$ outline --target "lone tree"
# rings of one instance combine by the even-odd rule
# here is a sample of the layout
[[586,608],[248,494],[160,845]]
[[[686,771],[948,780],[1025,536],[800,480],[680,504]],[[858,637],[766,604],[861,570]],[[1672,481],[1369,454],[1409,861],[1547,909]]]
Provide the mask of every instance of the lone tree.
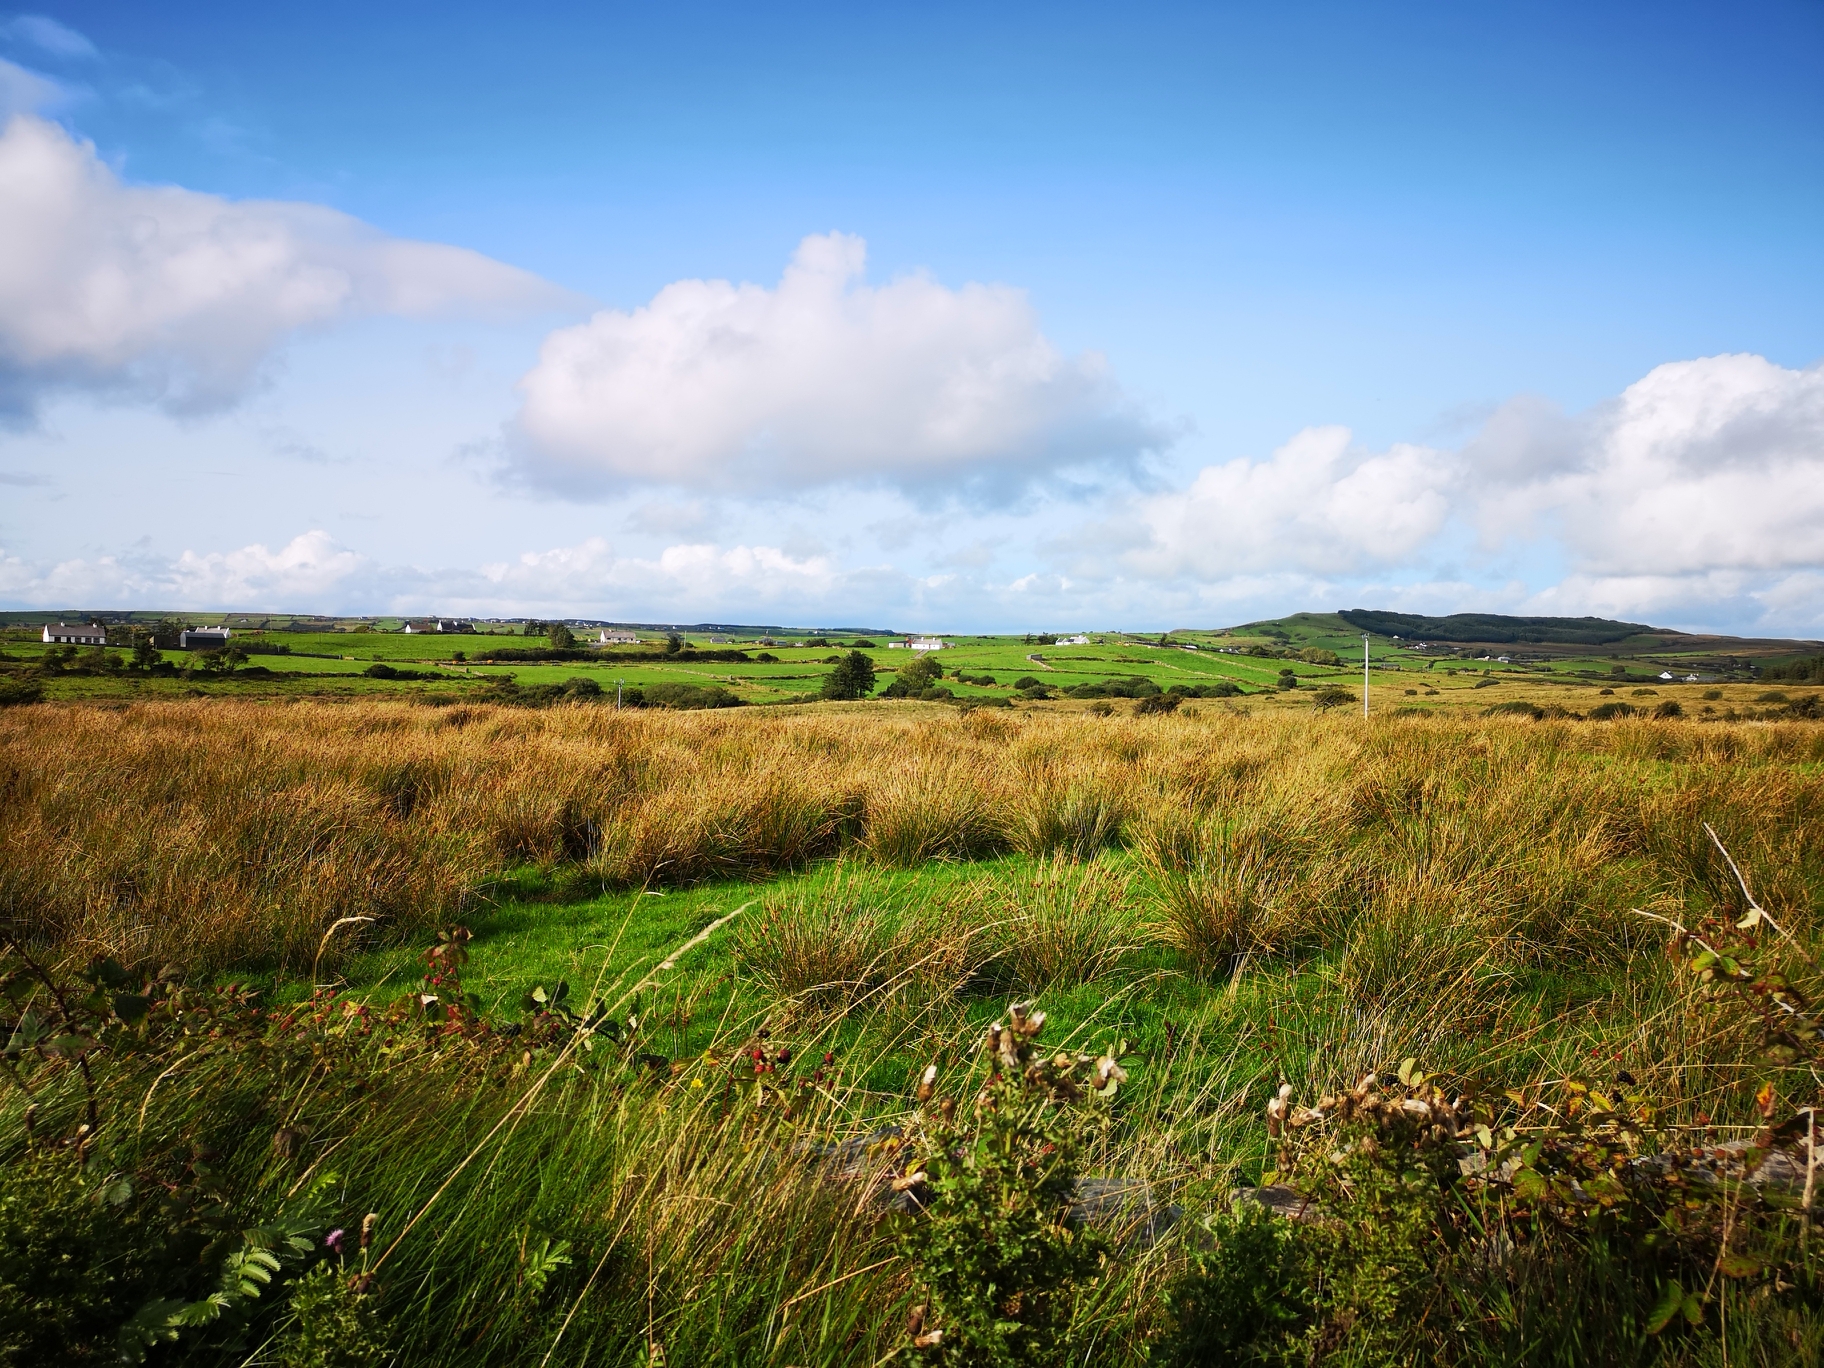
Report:
[[678,654],[683,648],[684,642],[679,633],[673,631],[667,634],[665,649],[666,654]]
[[548,627],[547,636],[550,646],[555,649],[571,649],[574,645],[574,636],[570,629],[562,623],[553,623]]
[[876,674],[872,659],[860,650],[853,650],[841,658],[832,672],[824,678],[820,693],[821,698],[842,700],[864,698],[871,694],[875,686]]

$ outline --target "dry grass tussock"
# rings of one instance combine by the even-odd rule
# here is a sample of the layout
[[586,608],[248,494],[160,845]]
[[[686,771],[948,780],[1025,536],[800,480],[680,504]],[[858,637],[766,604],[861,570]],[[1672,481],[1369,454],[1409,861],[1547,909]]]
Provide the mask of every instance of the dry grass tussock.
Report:
[[[43,706],[0,713],[0,917],[38,943],[199,965],[257,961],[307,967],[326,927],[341,916],[374,916],[370,935],[407,936],[454,914],[501,869],[516,863],[569,864],[620,887],[766,874],[840,853],[874,869],[1016,851],[1045,860],[1030,890],[959,892],[956,907],[926,909],[962,947],[940,972],[967,977],[992,960],[1022,982],[1077,980],[1098,972],[1130,937],[1136,906],[1196,963],[1215,970],[1246,956],[1346,945],[1365,992],[1400,958],[1386,928],[1433,916],[1449,919],[1458,968],[1490,983],[1525,963],[1631,954],[1623,904],[1668,889],[1727,898],[1727,874],[1701,835],[1704,819],[1722,831],[1772,910],[1808,923],[1818,874],[1824,728],[1794,724],[1448,722],[1203,712],[1197,717],[986,716],[867,706],[821,713],[649,714],[582,706],[549,710],[201,701],[106,709]],[[886,907],[855,916],[835,900],[795,931],[805,947],[767,970],[786,993],[868,981],[929,925]],[[1117,845],[1133,849],[1145,876],[1130,885],[1083,862]]]

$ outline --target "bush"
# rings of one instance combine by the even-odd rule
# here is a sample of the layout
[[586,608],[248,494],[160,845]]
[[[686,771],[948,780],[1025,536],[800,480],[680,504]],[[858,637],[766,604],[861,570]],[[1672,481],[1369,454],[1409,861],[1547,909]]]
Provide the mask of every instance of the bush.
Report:
[[[998,1368],[1034,1368],[1071,1362],[1066,1335],[1078,1290],[1097,1270],[1102,1241],[1069,1220],[1080,1142],[1065,1106],[1088,1097],[1111,1099],[1126,1075],[1118,1063],[1124,1045],[1095,1058],[1081,1054],[1039,1058],[1035,1044],[1046,1015],[1017,1002],[988,1032],[986,1050],[994,1073],[983,1094],[985,1105],[961,1108],[966,1121],[956,1125],[956,1099],[946,1099],[927,1128],[916,1171],[901,1180],[920,1208],[900,1234],[899,1245],[926,1300],[912,1313],[911,1347],[933,1350],[938,1363]],[[930,1102],[937,1072],[933,1065],[920,1084],[920,1103]]]
[[1592,720],[1603,721],[1634,716],[1638,710],[1629,704],[1617,700],[1612,702],[1601,704],[1590,710],[1588,717]]
[[551,647],[557,650],[569,650],[575,645],[575,638],[570,629],[564,623],[552,623],[546,634]]
[[1534,720],[1539,720],[1545,716],[1545,710],[1533,703],[1522,700],[1509,700],[1489,707],[1483,710],[1482,717],[1507,716],[1524,716]]
[[1159,686],[1145,677],[1134,676],[1123,679],[1113,679],[1087,683],[1065,689],[1066,696],[1082,699],[1111,698],[1145,698],[1161,693]]
[[41,682],[33,679],[4,676],[0,676],[0,707],[35,703],[41,699],[43,691]]
[[277,1368],[378,1368],[392,1360],[372,1295],[360,1289],[361,1279],[347,1279],[339,1268],[325,1261],[298,1280],[289,1300],[294,1322],[278,1343]]
[[1182,701],[1182,695],[1166,693],[1141,698],[1136,704],[1133,711],[1136,716],[1168,714],[1176,710]]
[[[1338,706],[1350,704],[1356,701],[1356,696],[1348,689],[1333,685],[1329,685],[1318,689],[1313,698],[1313,703],[1317,711],[1322,712]],[[1415,692],[1409,689],[1408,693]]]
[[941,677],[941,666],[927,653],[920,656],[898,670],[893,681],[881,692],[881,697],[919,697]]
[[628,706],[655,707],[679,710],[711,709],[741,706],[743,701],[730,691],[720,686],[701,686],[673,683],[646,685],[641,690],[627,690],[623,699]]
[[21,1365],[114,1360],[116,1333],[129,1308],[144,1298],[148,1255],[138,1214],[116,1202],[91,1198],[78,1163],[68,1155],[40,1153],[0,1165],[0,1363]]
[[1022,690],[1034,687],[1042,683],[1035,677],[1029,674],[1023,675],[1014,682],[1013,687],[1017,690]]
[[1301,650],[1298,654],[1298,658],[1307,663],[1323,666],[1336,667],[1340,665],[1340,660],[1336,652],[1328,649],[1311,647]]
[[1651,715],[1658,719],[1672,719],[1684,716],[1684,710],[1677,700],[1667,699],[1658,704]]

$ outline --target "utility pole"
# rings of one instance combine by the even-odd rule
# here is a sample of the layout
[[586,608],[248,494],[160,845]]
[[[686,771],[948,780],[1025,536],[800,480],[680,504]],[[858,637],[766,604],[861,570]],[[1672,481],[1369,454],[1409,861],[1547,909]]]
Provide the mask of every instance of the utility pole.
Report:
[[1363,637],[1364,645],[1364,673],[1363,716],[1365,720],[1369,715],[1369,650],[1370,636],[1365,633]]
[[620,711],[622,704],[622,688],[623,680],[617,678],[616,705],[616,709]]

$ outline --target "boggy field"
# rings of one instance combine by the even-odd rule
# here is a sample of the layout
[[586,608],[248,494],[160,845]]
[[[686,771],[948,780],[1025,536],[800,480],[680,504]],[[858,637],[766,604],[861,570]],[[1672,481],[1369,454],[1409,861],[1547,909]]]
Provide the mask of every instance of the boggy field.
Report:
[[1224,710],[1129,718],[866,704],[781,714],[209,702],[102,709],[43,705],[0,712],[0,909],[7,927],[7,1094],[0,1106],[0,1362],[463,1363],[1815,1362],[1824,1343],[1813,1245],[1816,926],[1824,880],[1824,727],[1808,723],[1375,719]]

